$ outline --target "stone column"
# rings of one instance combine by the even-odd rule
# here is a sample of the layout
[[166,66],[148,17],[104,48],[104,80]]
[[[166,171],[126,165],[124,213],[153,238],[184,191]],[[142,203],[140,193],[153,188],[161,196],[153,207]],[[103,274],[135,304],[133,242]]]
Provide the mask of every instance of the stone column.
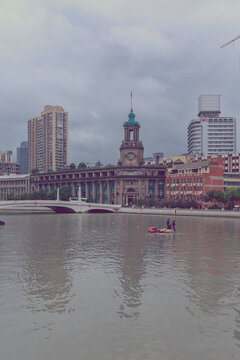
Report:
[[124,180],[120,179],[120,186],[119,195],[120,193],[119,198],[119,204],[121,204],[121,205],[125,202],[124,195],[124,190],[123,181]]
[[92,192],[93,202],[95,202],[96,196],[96,184],[93,180],[92,185]]
[[89,196],[88,184],[87,180],[85,185],[86,193],[86,197],[88,200]]
[[149,181],[147,178],[145,181],[145,197],[146,199],[149,195]]
[[107,182],[107,203],[110,204],[111,203],[110,198],[110,183],[108,179]]
[[79,182],[78,195],[78,201],[82,200],[81,199],[81,185]]
[[127,128],[123,129],[125,130],[124,133],[125,131],[124,141],[125,139],[128,140],[127,132]]
[[157,200],[157,189],[158,191],[157,187],[158,183],[155,179],[154,190],[154,199]]
[[119,197],[120,195],[117,196],[117,192],[121,193],[120,192],[119,190],[118,192],[117,185],[117,180],[115,180],[114,183],[114,194],[115,192],[114,200],[114,204],[119,204],[120,202],[119,201]]
[[139,199],[143,198],[142,197],[142,182],[139,178],[138,183],[138,195],[139,193],[138,198]]
[[137,141],[137,128],[135,128],[134,131],[134,140]]
[[71,186],[70,184],[72,191],[72,196],[76,196],[76,190],[75,192],[74,182],[71,182]]
[[101,180],[100,183],[100,203],[103,203],[103,184]]

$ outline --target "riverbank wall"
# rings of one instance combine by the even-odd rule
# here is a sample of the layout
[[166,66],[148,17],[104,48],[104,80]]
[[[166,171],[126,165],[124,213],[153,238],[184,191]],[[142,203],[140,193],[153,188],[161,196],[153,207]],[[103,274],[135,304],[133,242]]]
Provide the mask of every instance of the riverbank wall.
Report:
[[177,216],[184,216],[217,217],[226,217],[235,218],[240,218],[240,211],[215,210],[206,210],[184,209],[179,209],[157,208],[137,208],[123,207],[118,211],[122,213],[135,214],[160,215]]
[[[188,216],[207,217],[236,218],[240,218],[240,211],[215,210],[206,210],[184,209],[180,209],[158,208],[148,208],[126,207],[121,207],[116,213],[131,214],[154,215],[158,216],[161,215],[166,215],[171,217],[176,216],[176,217],[181,216]],[[17,207],[19,208],[7,209],[0,209],[0,215],[33,214],[42,214],[46,213],[50,214],[55,212],[49,208],[43,207],[35,208],[31,208]]]

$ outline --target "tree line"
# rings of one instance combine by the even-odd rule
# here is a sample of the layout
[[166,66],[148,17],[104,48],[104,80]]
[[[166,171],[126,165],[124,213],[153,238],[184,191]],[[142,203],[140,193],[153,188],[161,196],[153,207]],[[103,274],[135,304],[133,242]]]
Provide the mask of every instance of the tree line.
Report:
[[[34,191],[34,192],[30,194],[26,193],[16,196],[10,193],[7,197],[7,200],[56,200],[57,196],[57,190],[55,190],[48,192],[43,189],[39,191]],[[67,186],[69,185],[65,185],[59,188],[59,196],[60,200],[67,201],[68,201],[71,196],[72,196],[72,192],[71,187]]]
[[[82,170],[87,168],[87,166],[85,162],[80,162],[77,167],[74,163],[71,163],[69,166],[70,171],[71,170]],[[39,169],[35,168],[36,169],[32,169],[31,172],[32,175],[37,174],[40,172]],[[67,171],[66,170],[66,169],[57,169],[56,172]],[[54,170],[50,169],[47,170],[48,173],[52,173],[55,172]]]
[[135,199],[133,203],[135,205],[139,207],[148,207],[153,208],[151,207],[160,208],[165,208],[163,207],[170,208],[192,208],[196,209],[201,207],[200,206],[196,201],[192,200],[185,200],[185,201],[180,199],[169,201],[160,200],[150,199],[146,198],[148,199]]
[[203,196],[203,200],[208,203],[211,202],[212,204],[211,208],[217,208],[224,207],[229,210],[233,209],[234,205],[239,203],[240,201],[240,188],[234,187],[230,188],[227,188],[225,192],[221,191],[214,190],[210,190],[207,194]]

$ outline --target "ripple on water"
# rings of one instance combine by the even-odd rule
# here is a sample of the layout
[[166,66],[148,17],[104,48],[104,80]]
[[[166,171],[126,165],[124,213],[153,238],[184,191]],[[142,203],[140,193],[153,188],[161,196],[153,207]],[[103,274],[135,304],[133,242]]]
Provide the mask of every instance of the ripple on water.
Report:
[[0,305],[1,321],[0,344],[6,355],[6,360],[13,358],[35,359],[50,358],[52,353],[59,360],[82,358],[86,360],[101,359],[195,359],[237,358],[240,343],[239,272],[240,245],[238,237],[240,226],[236,219],[177,218],[177,232],[173,237],[147,233],[149,225],[166,223],[166,217],[141,216],[117,214],[92,214],[88,215],[68,215],[16,216],[3,219],[9,225],[0,234]]

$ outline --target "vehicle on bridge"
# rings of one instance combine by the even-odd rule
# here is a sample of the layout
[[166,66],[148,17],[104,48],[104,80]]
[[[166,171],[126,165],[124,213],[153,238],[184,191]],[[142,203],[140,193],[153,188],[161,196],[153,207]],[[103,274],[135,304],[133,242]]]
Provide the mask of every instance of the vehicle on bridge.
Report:
[[[70,197],[69,200],[71,202],[79,201],[79,198],[77,197]],[[81,198],[80,201],[84,202],[88,202],[88,199],[86,198]]]

